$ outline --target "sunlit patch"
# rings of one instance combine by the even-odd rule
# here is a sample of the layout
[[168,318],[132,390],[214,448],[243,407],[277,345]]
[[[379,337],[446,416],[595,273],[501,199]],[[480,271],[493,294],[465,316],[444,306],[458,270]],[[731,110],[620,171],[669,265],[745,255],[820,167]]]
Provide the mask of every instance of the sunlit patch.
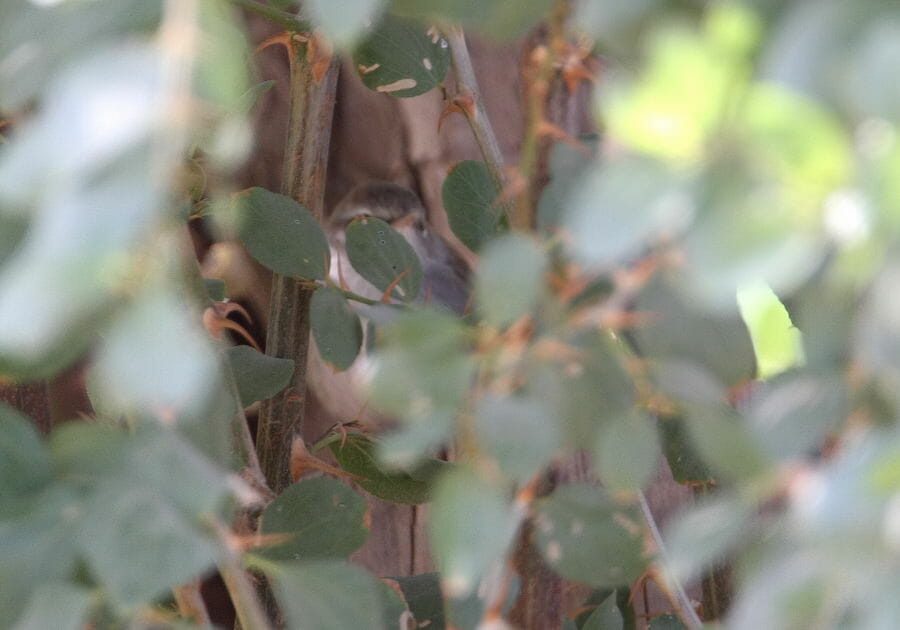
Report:
[[433,67],[433,65],[430,59],[428,58],[423,58],[422,63],[426,70],[431,71]]
[[856,189],[842,189],[832,193],[825,201],[824,224],[829,235],[838,243],[845,246],[852,245],[868,238],[871,233],[871,214],[868,200],[862,192]]
[[379,63],[375,63],[367,67],[362,64],[358,65],[359,72],[364,75],[368,74],[378,69],[382,65]]

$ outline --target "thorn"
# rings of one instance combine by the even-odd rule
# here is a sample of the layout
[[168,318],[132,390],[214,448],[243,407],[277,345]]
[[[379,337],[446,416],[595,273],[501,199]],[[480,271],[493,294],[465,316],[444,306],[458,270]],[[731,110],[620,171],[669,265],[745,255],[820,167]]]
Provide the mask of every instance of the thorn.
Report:
[[444,119],[453,113],[458,113],[470,119],[476,118],[476,106],[474,97],[469,94],[457,94],[442,112],[438,121],[438,130],[440,130]]
[[566,132],[558,126],[553,124],[546,120],[541,120],[537,125],[536,133],[540,137],[549,137],[566,143],[572,146],[581,152],[587,157],[591,157],[592,152],[589,147]]

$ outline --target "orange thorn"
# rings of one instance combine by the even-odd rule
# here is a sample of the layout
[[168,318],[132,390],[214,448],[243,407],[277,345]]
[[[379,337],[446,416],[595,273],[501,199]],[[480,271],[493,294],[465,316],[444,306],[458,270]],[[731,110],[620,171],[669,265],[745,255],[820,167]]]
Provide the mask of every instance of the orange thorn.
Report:
[[385,290],[381,297],[380,301],[387,304],[391,303],[391,295],[393,291],[407,274],[408,274],[411,268],[407,268],[397,276]]

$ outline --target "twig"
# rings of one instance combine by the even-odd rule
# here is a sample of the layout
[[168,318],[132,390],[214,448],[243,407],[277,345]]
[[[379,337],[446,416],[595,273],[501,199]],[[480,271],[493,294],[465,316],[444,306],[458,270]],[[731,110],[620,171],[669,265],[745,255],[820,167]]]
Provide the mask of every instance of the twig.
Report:
[[503,190],[505,183],[504,165],[499,143],[487,115],[465,39],[465,35],[461,27],[453,25],[444,28],[443,33],[449,43],[457,84],[458,91],[464,96],[471,97],[474,103],[474,111],[461,108],[471,128],[484,159],[499,191]]
[[[676,613],[689,630],[700,630],[704,624],[697,614],[681,582],[672,576],[670,572],[666,571],[665,580],[673,594],[672,601]],[[664,568],[668,565],[668,554],[658,527],[649,505],[643,492],[639,492],[638,496],[640,505],[647,527],[656,547],[661,563]]]
[[196,580],[174,588],[173,592],[179,612],[182,618],[189,621],[198,626],[208,626],[210,623],[210,617],[200,590],[200,580]]
[[245,570],[236,546],[232,542],[227,529],[214,519],[209,519],[207,525],[219,542],[221,555],[217,565],[235,608],[237,618],[243,630],[272,630],[269,620],[257,595],[255,587],[251,582]]
[[301,32],[309,30],[309,25],[292,13],[280,10],[274,7],[251,0],[229,0],[235,5],[244,8],[280,25],[293,32]]

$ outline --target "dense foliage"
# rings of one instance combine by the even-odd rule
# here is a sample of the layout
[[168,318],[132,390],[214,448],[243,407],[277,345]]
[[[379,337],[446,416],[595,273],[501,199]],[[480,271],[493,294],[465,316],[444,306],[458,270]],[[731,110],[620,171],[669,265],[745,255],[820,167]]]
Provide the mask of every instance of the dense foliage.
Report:
[[[894,629],[899,624],[897,555],[900,543],[900,302],[893,296],[900,277],[896,248],[900,203],[900,89],[892,77],[900,62],[900,7],[880,0],[723,1],[307,0],[299,18],[291,1],[163,0],[5,0],[0,7],[0,111],[12,125],[0,135],[0,374],[9,382],[45,379],[89,353],[88,387],[96,418],[60,425],[45,439],[14,409],[0,406],[0,626],[19,628],[192,628],[184,586],[218,566],[246,628],[265,627],[247,569],[268,576],[288,628],[498,627],[522,580],[507,565],[525,522],[544,561],[564,578],[596,588],[584,614],[565,627],[617,630],[637,624],[625,592],[648,571],[672,596],[672,612],[650,620],[650,628],[701,627],[681,589],[727,559],[734,569],[733,605],[717,622],[728,628]],[[327,41],[353,58],[367,87],[402,98],[441,88],[480,133],[490,122],[458,89],[457,25],[506,41],[549,19],[544,54],[529,57],[537,80],[583,81],[594,58],[602,59],[592,104],[599,135],[557,142],[549,157],[549,182],[533,200],[523,191],[538,174],[526,150],[518,169],[506,169],[484,145],[484,160],[459,163],[449,172],[442,194],[454,233],[478,256],[471,307],[462,318],[421,300],[422,267],[414,251],[390,226],[373,219],[353,222],[347,237],[349,260],[385,297],[374,304],[330,279],[327,238],[310,210],[289,197],[255,187],[229,198],[225,176],[241,163],[251,139],[246,115],[267,85],[250,86],[249,51],[235,10],[239,4],[303,35],[292,44],[315,66]],[[312,331],[323,357],[340,370],[353,364],[367,330],[376,366],[367,389],[373,408],[398,420],[395,430],[375,437],[347,428],[308,448],[330,452],[355,482],[307,476],[270,501],[249,450],[243,408],[285,389],[295,365],[244,346],[227,350],[214,331],[224,295],[221,283],[201,281],[183,225],[198,214],[211,215],[262,264],[312,291]],[[429,538],[439,573],[381,580],[344,560],[367,539],[363,492],[403,505],[431,502]],[[643,495],[664,455],[677,481],[709,490],[658,538]],[[588,452],[595,478],[545,491],[547,470]],[[254,544],[232,533],[233,523],[262,511]],[[523,143],[533,149],[544,130],[532,124]],[[436,458],[451,443],[458,455],[452,464]]]

